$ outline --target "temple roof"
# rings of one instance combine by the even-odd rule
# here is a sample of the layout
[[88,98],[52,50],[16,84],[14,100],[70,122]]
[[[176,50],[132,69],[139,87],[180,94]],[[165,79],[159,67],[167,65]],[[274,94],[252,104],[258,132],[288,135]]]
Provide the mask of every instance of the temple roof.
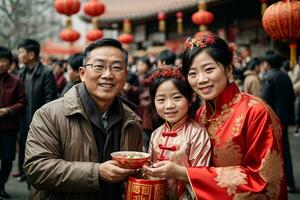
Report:
[[[198,8],[197,7],[199,0],[102,0],[106,7],[106,10],[104,14],[99,17],[102,22],[116,22],[121,21],[126,18],[133,20],[139,20],[147,18],[156,17],[158,12],[161,11],[168,13],[194,8]],[[222,0],[206,0],[208,5],[211,3],[220,1]]]

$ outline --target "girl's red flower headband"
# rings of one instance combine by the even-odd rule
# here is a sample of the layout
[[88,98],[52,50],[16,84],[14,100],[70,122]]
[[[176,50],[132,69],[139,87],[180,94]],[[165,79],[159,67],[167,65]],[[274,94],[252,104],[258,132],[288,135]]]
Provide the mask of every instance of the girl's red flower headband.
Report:
[[167,78],[165,79],[171,78],[175,78],[181,80],[185,80],[185,78],[182,74],[180,67],[174,66],[164,66],[159,68],[158,68],[154,70],[151,74],[151,75],[148,76],[145,81],[146,84],[150,84],[155,80],[161,78]]

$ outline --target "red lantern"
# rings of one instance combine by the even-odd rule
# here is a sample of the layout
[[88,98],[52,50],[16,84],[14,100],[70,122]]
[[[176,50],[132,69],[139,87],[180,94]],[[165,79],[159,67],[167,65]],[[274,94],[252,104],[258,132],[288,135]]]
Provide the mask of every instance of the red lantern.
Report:
[[129,44],[133,42],[134,38],[131,34],[126,33],[122,33],[124,34],[121,34],[118,38],[119,41],[124,44]]
[[105,5],[99,1],[97,0],[90,0],[90,1],[84,4],[83,9],[86,14],[90,16],[95,17],[100,15],[104,13],[105,11]]
[[197,24],[198,25],[207,25],[211,23],[214,19],[214,15],[210,12],[205,10],[202,10],[197,12],[192,15],[192,19],[193,23]]
[[284,0],[273,4],[268,7],[265,12],[262,19],[263,26],[267,34],[274,39],[279,39],[277,40],[286,39],[290,39],[291,41],[290,50],[291,48],[290,57],[290,66],[294,66],[296,59],[296,41],[300,36],[300,2],[292,0]]
[[157,16],[157,18],[159,21],[159,30],[160,32],[164,32],[166,28],[165,22],[166,18],[166,14],[163,12],[159,12]]
[[88,36],[86,36],[89,41],[94,41],[99,39],[103,37],[103,33],[102,31],[98,29],[95,29],[91,31],[86,35]]
[[58,13],[63,14],[69,16],[70,16],[77,13],[79,11],[80,7],[80,1],[78,0],[55,0],[55,1],[54,5]]
[[80,35],[78,32],[71,28],[68,28],[64,29],[64,30],[60,32],[59,37],[60,35],[61,40],[71,42],[77,41],[75,40],[79,39]]

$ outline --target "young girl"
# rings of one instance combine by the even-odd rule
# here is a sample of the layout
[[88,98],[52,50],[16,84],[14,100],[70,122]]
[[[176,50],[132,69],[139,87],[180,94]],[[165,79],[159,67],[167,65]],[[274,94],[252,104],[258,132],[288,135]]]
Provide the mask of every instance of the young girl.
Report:
[[[196,166],[208,166],[211,154],[210,150],[211,146],[208,134],[205,129],[192,120],[189,115],[189,110],[192,100],[192,90],[181,73],[180,67],[164,66],[153,71],[146,81],[150,86],[150,96],[159,117],[165,121],[163,125],[156,129],[152,134],[150,142],[149,151],[151,155],[151,160],[156,167],[167,160],[171,161],[181,166],[183,166],[181,170],[185,170],[185,167]],[[194,195],[190,187],[187,182],[179,181],[172,171],[165,171],[164,177],[168,178],[169,199],[193,199]]]

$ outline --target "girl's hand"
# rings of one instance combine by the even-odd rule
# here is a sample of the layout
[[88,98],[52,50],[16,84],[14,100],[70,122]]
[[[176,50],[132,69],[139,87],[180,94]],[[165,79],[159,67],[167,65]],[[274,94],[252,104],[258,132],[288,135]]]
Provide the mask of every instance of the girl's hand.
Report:
[[163,178],[173,178],[185,181],[188,181],[187,173],[186,172],[186,168],[175,163],[170,161],[163,161],[156,163],[150,167],[144,165],[143,168],[147,174],[154,177]]

